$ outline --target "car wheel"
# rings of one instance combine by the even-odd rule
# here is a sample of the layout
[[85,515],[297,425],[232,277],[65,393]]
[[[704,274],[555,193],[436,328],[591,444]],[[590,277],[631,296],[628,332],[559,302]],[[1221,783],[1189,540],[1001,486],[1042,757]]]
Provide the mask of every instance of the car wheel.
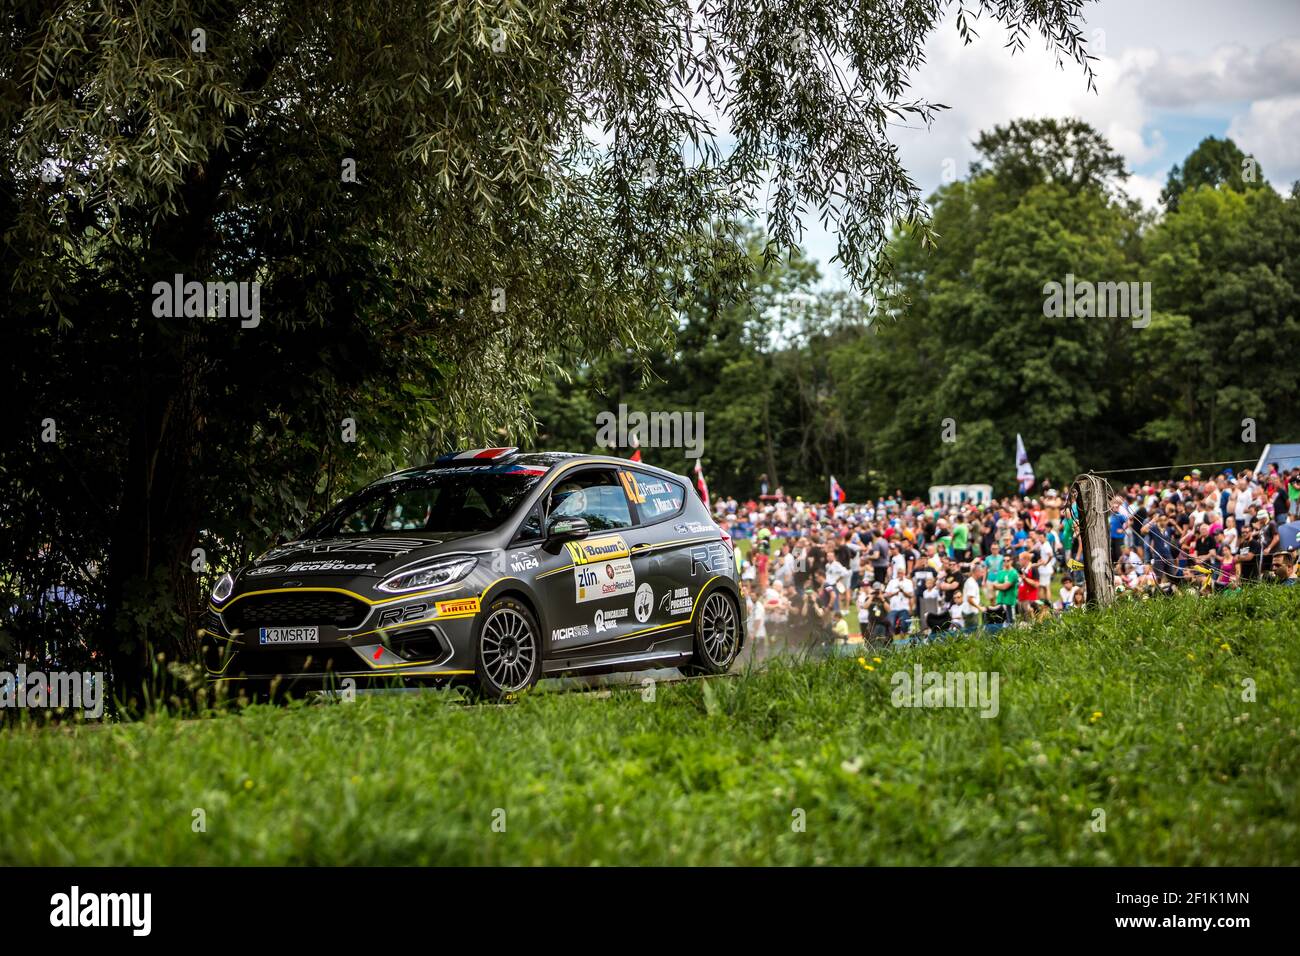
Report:
[[727,672],[738,654],[740,641],[740,620],[736,603],[725,591],[715,590],[707,596],[702,605],[695,629],[694,657],[684,670],[692,674],[719,674]]
[[533,614],[527,606],[513,598],[503,597],[492,602],[478,632],[475,667],[479,691],[484,697],[495,700],[510,699],[533,686],[541,673],[541,650],[540,629]]

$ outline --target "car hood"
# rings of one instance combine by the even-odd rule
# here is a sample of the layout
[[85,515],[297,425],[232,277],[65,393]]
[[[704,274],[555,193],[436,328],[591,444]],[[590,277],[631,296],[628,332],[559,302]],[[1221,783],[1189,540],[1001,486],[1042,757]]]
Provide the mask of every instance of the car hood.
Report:
[[416,535],[394,534],[367,536],[363,535],[329,538],[299,540],[276,546],[258,558],[243,571],[240,577],[245,580],[293,575],[352,576],[382,578],[422,560],[446,553],[459,553],[483,537],[476,534],[450,533],[422,533]]

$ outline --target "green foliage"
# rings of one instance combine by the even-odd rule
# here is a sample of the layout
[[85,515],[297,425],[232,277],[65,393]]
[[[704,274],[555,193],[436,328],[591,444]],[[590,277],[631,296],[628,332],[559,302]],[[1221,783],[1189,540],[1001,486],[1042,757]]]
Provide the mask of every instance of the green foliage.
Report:
[[[1188,461],[1241,460],[1258,454],[1261,442],[1300,435],[1300,415],[1289,398],[1291,356],[1300,354],[1300,198],[1206,186],[1189,190],[1178,208],[1153,221],[1120,192],[1122,165],[1103,139],[1076,121],[1024,121],[979,137],[983,153],[969,179],[945,185],[932,197],[938,245],[903,225],[891,246],[893,281],[878,291],[880,307],[870,319],[795,275],[757,306],[789,320],[791,300],[802,303],[792,322],[778,322],[767,336],[719,337],[690,357],[665,349],[653,361],[657,368],[684,362],[686,372],[638,395],[641,406],[707,409],[706,471],[715,491],[749,496],[766,473],[774,484],[821,501],[831,473],[858,499],[902,487],[919,494],[931,483],[987,482],[1003,492],[1013,488],[1014,434],[1024,434],[1038,476],[1065,485],[1079,470]],[[1049,282],[1063,283],[1068,275],[1093,282],[1150,282],[1149,325],[1137,328],[1126,318],[1049,317],[1043,309]],[[573,418],[574,430],[549,430],[584,446],[597,403]],[[1257,443],[1241,441],[1245,419],[1254,419]],[[553,407],[542,401],[534,406],[545,423]],[[706,370],[698,365],[698,354],[714,354]],[[689,325],[717,321],[697,312]],[[680,460],[653,458],[658,464],[681,468]],[[950,420],[955,441],[943,440]],[[734,372],[721,388],[724,368]]]
[[1103,135],[1082,120],[1072,118],[1058,119],[1021,119],[979,134],[974,144],[980,156],[970,167],[973,178],[990,172],[996,178],[1002,194],[1013,200],[1034,186],[1046,183],[1056,184],[1071,194],[1087,191],[1103,191],[1128,178],[1123,158],[1114,151]]
[[[363,478],[445,447],[525,438],[534,426],[523,399],[544,382],[610,350],[638,356],[667,337],[685,299],[727,300],[741,288],[750,258],[734,222],[765,214],[769,261],[790,248],[803,213],[822,210],[838,228],[846,269],[864,283],[893,219],[925,225],[919,194],[887,138],[891,122],[930,118],[938,107],[909,98],[906,87],[947,0],[850,8],[824,3],[657,0],[151,0],[62,4],[20,0],[0,9],[0,282],[7,296],[0,351],[23,360],[6,381],[7,398],[27,416],[2,455],[0,579],[21,614],[5,625],[27,652],[44,652],[39,595],[75,586],[83,621],[56,641],[66,653],[89,644],[108,655],[123,687],[138,687],[155,651],[184,654],[198,600],[212,574],[192,571],[194,548],[207,550],[211,572],[244,558]],[[155,315],[152,288],[178,274],[192,281],[260,282],[261,322],[251,328],[225,317]],[[972,6],[1011,28],[1019,43],[1033,32],[1090,76],[1079,27],[1080,0],[982,0]],[[58,442],[35,437],[52,420]]]
[[[1101,136],[1078,121],[1031,120],[983,134],[971,178],[942,186],[932,200],[937,249],[915,229],[901,225],[891,246],[892,281],[877,291],[879,307],[869,321],[830,318],[832,296],[820,293],[777,338],[730,346],[734,364],[772,369],[762,386],[731,393],[732,408],[711,418],[706,465],[714,491],[752,495],[763,472],[795,493],[823,500],[829,474],[835,474],[853,500],[901,487],[916,495],[932,483],[988,482],[1001,492],[1014,488],[1014,436],[1023,434],[1038,477],[1063,487],[1081,470],[1180,462],[1253,459],[1264,442],[1300,436],[1300,414],[1288,396],[1300,343],[1300,197],[1281,197],[1271,189],[1192,188],[1175,209],[1155,220],[1122,194],[1123,165]],[[1070,275],[1080,282],[1150,283],[1145,316],[1090,318],[1048,314],[1048,283],[1064,284]],[[714,376],[684,376],[670,390],[673,405],[715,409]],[[778,447],[771,460],[756,465],[749,447],[757,441]],[[1242,441],[1247,418],[1255,421],[1255,443]]]
[[1145,378],[1170,384],[1153,395],[1157,411],[1152,428],[1170,437],[1179,461],[1245,458],[1259,445],[1242,445],[1243,420],[1253,418],[1260,441],[1285,439],[1300,434],[1300,412],[1294,400],[1294,356],[1300,353],[1300,194],[1283,198],[1271,189],[1235,190],[1202,186],[1184,193],[1175,211],[1165,216],[1147,240],[1153,286],[1158,291],[1160,309],[1182,316],[1158,328],[1159,341],[1140,356]]
[[[1045,283],[1075,277],[1122,282],[1141,279],[1141,264],[1132,251],[1140,223],[1136,209],[1117,192],[1123,165],[1098,134],[1079,122],[1022,121],[980,137],[971,179],[945,185],[934,198],[934,228],[943,239],[933,252],[912,230],[901,229],[894,243],[895,279],[886,296],[887,310],[901,318],[880,323],[864,342],[845,345],[841,363],[861,368],[846,403],[862,410],[855,423],[868,460],[881,463],[890,483],[919,492],[932,482],[988,482],[1005,491],[1013,484],[1014,435],[1024,433],[1039,476],[1064,485],[1080,461],[1095,464],[1103,450],[1108,464],[1131,447],[1130,426],[1136,411],[1127,406],[1125,388],[1139,332],[1123,321],[1045,316]],[[956,442],[943,442],[944,421],[954,423]]]
[[[1239,594],[1123,602],[1107,612],[1072,612],[1056,622],[885,654],[870,672],[852,658],[772,663],[736,678],[657,685],[654,701],[644,701],[639,684],[604,695],[535,692],[514,706],[464,706],[454,697],[432,694],[361,698],[349,705],[250,708],[241,715],[186,722],[157,716],[135,724],[63,729],[17,729],[0,735],[0,763],[41,772],[13,774],[0,794],[0,862],[9,865],[668,864],[1019,865],[1289,865],[1300,842],[1300,743],[1300,589],[1259,586]],[[999,674],[998,714],[984,719],[976,709],[893,707],[894,673],[924,671]],[[206,832],[193,832],[195,808],[205,810]],[[1254,702],[1242,700],[1246,679],[1254,686]]]
[[1268,185],[1257,162],[1253,157],[1247,157],[1231,139],[1219,139],[1211,135],[1200,142],[1182,163],[1172,166],[1160,199],[1170,211],[1176,209],[1183,194],[1203,186],[1214,188],[1223,186],[1240,193]]

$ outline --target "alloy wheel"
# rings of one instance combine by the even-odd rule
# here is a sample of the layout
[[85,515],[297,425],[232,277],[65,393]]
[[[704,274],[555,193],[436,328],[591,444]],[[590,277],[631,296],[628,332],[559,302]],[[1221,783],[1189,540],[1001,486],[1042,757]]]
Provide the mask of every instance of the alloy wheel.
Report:
[[528,685],[537,662],[538,642],[529,621],[517,610],[507,607],[497,609],[486,620],[483,627],[481,656],[484,671],[504,692],[520,691]]
[[701,615],[701,628],[702,646],[711,663],[720,668],[729,665],[738,648],[739,628],[734,604],[722,592],[715,592],[706,599]]

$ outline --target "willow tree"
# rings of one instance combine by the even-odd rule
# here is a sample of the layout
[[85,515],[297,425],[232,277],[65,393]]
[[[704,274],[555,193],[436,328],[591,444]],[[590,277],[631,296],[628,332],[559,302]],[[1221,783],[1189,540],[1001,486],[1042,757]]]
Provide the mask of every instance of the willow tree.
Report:
[[[830,217],[846,272],[863,284],[893,220],[925,225],[922,201],[888,137],[891,124],[929,120],[937,107],[907,93],[927,38],[949,14],[965,36],[980,14],[1008,27],[1015,47],[1036,36],[1091,78],[1078,24],[1081,0],[863,0],[422,0],[8,0],[0,10],[0,221],[7,314],[0,345],[13,366],[4,377],[18,421],[3,449],[1,579],[9,589],[7,634],[27,643],[56,603],[78,620],[40,638],[70,656],[82,637],[111,658],[120,689],[139,688],[150,660],[182,650],[204,568],[237,558],[368,470],[425,454],[424,438],[476,440],[525,432],[531,422],[520,396],[589,355],[663,341],[683,300],[702,288],[716,295],[741,288],[746,261],[737,229],[719,225],[761,215],[775,252],[794,243],[805,213]],[[257,314],[191,295],[160,296],[158,283],[257,284]]]

